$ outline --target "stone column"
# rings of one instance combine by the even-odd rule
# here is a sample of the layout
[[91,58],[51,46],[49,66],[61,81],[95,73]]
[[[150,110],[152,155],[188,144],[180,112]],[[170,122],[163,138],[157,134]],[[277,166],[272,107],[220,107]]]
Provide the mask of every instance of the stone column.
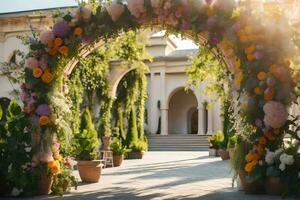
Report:
[[154,97],[154,73],[150,73],[150,79],[149,90],[151,95],[149,95],[148,100],[148,124],[149,130],[151,134],[155,134],[157,130],[157,123],[154,123],[159,119],[155,119],[155,110],[157,105],[156,105]]
[[168,135],[168,104],[166,96],[166,83],[165,70],[164,68],[161,72],[161,106],[161,135]]
[[198,109],[198,133],[196,134],[200,135],[204,135],[205,134],[205,130],[204,117],[205,117],[204,114],[204,110],[202,106],[200,106],[196,109]]
[[211,108],[209,109],[208,110],[208,123],[207,134],[209,135],[213,134],[213,109]]

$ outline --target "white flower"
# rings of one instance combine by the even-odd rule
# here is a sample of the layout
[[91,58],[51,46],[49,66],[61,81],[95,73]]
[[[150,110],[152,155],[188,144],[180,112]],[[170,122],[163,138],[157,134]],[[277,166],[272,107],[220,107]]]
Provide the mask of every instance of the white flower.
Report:
[[144,0],[128,0],[128,8],[132,15],[136,17],[137,18],[139,18],[145,11],[144,4]]
[[270,101],[266,103],[263,108],[265,115],[264,120],[265,124],[273,128],[279,128],[283,126],[286,122],[288,115],[287,109],[286,108],[282,103],[274,101]]
[[286,168],[285,164],[283,163],[282,162],[279,166],[279,169],[282,171],[284,171]]
[[274,160],[276,155],[274,152],[272,152],[267,149],[267,153],[265,159],[266,163],[270,165],[273,164],[274,164]]
[[31,147],[25,147],[24,149],[27,153],[31,151]]
[[300,131],[299,132],[298,130],[297,135],[300,140]]
[[19,196],[22,191],[23,193],[23,189],[20,189],[20,190],[16,188],[13,188],[12,192],[11,190],[11,195],[14,196]]
[[275,152],[276,156],[279,156],[283,151],[283,149],[279,148],[281,149],[277,149]]
[[294,159],[293,155],[288,155],[286,156],[286,160],[285,164],[288,165],[293,165],[294,163]]
[[107,4],[106,7],[106,9],[108,13],[111,17],[114,22],[118,20],[121,15],[123,14],[124,10],[124,5],[123,5],[116,3],[110,3],[112,4]]

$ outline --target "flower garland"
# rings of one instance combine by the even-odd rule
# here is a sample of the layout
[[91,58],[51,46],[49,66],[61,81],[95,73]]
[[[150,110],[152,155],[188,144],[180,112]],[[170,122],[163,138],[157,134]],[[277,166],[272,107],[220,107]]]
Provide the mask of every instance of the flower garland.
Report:
[[257,20],[246,11],[237,14],[235,0],[180,0],[176,1],[166,0],[129,0],[125,1],[113,1],[104,5],[100,5],[94,14],[87,7],[81,7],[70,13],[64,13],[51,30],[42,32],[39,39],[32,40],[26,64],[26,79],[21,96],[24,103],[24,110],[32,120],[31,130],[39,135],[52,135],[59,117],[59,113],[54,113],[48,94],[61,83],[63,76],[63,67],[83,48],[101,39],[110,39],[117,35],[120,30],[137,29],[147,26],[154,27],[159,26],[170,31],[181,32],[192,37],[194,41],[203,41],[214,48],[225,57],[224,61],[232,75],[234,90],[241,94],[240,102],[243,115],[247,118],[246,123],[253,125],[253,148],[246,157],[247,163],[245,170],[250,174],[265,153],[265,148],[282,139],[282,135],[285,129],[288,115],[287,108],[291,104],[294,84],[291,70],[292,64],[291,59],[292,55],[287,47],[289,43],[288,39],[278,25],[270,28]]

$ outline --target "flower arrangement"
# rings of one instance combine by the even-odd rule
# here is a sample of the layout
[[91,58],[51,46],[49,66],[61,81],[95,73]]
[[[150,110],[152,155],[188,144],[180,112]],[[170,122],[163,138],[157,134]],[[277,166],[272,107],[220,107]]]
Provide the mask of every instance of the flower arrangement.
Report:
[[[110,39],[117,35],[121,29],[134,30],[148,26],[154,27],[159,26],[171,32],[181,32],[189,36],[196,41],[201,41],[219,54],[225,55],[224,60],[231,74],[228,79],[234,87],[233,91],[240,95],[240,114],[246,124],[251,126],[251,133],[248,139],[253,146],[246,157],[246,163],[244,167],[249,176],[254,176],[255,168],[260,168],[260,164],[265,155],[265,149],[282,143],[285,132],[288,128],[287,123],[287,108],[294,99],[293,90],[295,86],[292,74],[293,65],[292,61],[293,55],[287,30],[285,24],[275,25],[270,29],[253,16],[249,10],[236,9],[236,2],[232,0],[189,0],[174,1],[168,0],[163,1],[151,0],[126,0],[127,4],[120,1],[112,1],[104,5],[100,5],[93,14],[88,7],[80,7],[71,12],[63,13],[52,29],[41,33],[39,38],[32,38],[30,45],[30,51],[27,57],[25,73],[25,83],[22,87],[22,99],[24,103],[24,110],[33,122],[29,130],[39,135],[46,134],[50,135],[57,127],[56,122],[60,117],[60,110],[54,110],[49,95],[55,89],[59,89],[62,84],[65,67],[70,60],[78,55],[79,51],[87,46],[92,44],[100,39]],[[48,105],[50,113],[37,112],[37,108],[42,107],[42,111]],[[290,163],[288,159],[283,157],[285,167]],[[52,142],[45,142],[52,147]]]

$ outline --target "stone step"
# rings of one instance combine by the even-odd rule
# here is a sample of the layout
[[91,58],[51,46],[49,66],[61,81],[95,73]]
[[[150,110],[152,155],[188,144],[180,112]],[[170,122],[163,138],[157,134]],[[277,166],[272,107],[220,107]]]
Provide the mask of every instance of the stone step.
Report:
[[149,147],[149,151],[207,151],[209,146],[208,140],[208,136],[204,135],[179,134],[175,135],[176,134],[170,135],[152,135],[148,136]]

